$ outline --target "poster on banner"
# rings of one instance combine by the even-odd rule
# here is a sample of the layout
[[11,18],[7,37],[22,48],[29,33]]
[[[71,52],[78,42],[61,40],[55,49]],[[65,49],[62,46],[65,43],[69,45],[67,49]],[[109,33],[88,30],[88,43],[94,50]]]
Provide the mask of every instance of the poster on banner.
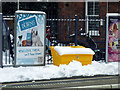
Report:
[[45,53],[44,55],[45,45],[44,47],[45,39],[45,22],[46,16],[44,12],[36,11],[16,11],[16,22],[15,29],[16,27],[15,36],[16,37],[15,44],[15,65],[43,65],[44,63],[44,57]]
[[106,46],[107,54],[107,58],[106,58],[108,62],[120,62],[120,57],[119,59],[120,55],[120,14],[114,14],[116,13],[111,14],[113,13],[108,13],[107,16],[107,37],[106,35],[107,41],[107,48]]

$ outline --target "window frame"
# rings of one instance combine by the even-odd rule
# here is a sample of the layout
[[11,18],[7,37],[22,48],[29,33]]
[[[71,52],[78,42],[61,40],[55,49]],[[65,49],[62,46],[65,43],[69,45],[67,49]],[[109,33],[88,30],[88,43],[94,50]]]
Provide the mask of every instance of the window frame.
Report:
[[[93,3],[95,7],[95,2],[99,2],[99,0],[86,0],[85,5],[85,9],[86,23],[86,34],[89,33],[91,37],[92,36],[100,36],[99,28],[100,26],[100,22],[99,18],[97,22],[99,22],[98,25],[99,25],[98,30],[94,30],[93,32],[93,30],[89,30],[89,17],[99,17],[99,15],[92,15],[88,15],[88,2],[93,2]],[[92,20],[96,20],[98,19],[94,19]],[[95,10],[94,13],[95,14]]]

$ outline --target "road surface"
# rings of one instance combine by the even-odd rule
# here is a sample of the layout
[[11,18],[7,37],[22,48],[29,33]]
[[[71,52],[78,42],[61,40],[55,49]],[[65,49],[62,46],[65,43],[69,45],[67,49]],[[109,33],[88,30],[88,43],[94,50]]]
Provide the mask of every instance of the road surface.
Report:
[[[80,88],[94,88],[96,86],[97,89],[97,85],[99,89],[99,87],[108,88],[106,87],[111,88],[120,88],[120,86],[117,84],[120,84],[120,80],[119,78],[120,76],[118,75],[114,75],[116,76],[97,76],[81,77],[83,76],[79,77],[65,78],[58,79],[44,80],[31,81],[21,82],[2,83],[2,85],[3,89],[1,90],[7,90],[7,88],[34,88],[47,89],[51,90],[52,89],[75,89],[73,90]],[[94,87],[92,87],[93,85]]]

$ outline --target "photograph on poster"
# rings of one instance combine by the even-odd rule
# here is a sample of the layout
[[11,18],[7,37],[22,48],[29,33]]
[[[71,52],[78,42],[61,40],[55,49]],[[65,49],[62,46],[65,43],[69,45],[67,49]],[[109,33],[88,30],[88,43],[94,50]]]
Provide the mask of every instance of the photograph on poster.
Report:
[[[18,39],[17,43],[18,41],[17,46],[23,47],[21,46],[43,46],[43,44],[41,40],[39,35],[41,34],[38,34],[39,30],[38,31],[36,27],[37,25],[36,18],[35,17],[31,17],[33,18],[26,19],[19,22],[20,30],[21,30],[20,33],[25,33],[21,35],[18,35]],[[24,37],[25,36],[27,37]]]
[[120,23],[119,16],[111,16],[109,17],[109,21],[108,26],[109,24],[108,29],[108,36],[109,34],[108,39],[108,60],[109,62],[116,61],[120,61],[119,57],[120,55],[119,43],[120,39],[119,37],[120,35]]

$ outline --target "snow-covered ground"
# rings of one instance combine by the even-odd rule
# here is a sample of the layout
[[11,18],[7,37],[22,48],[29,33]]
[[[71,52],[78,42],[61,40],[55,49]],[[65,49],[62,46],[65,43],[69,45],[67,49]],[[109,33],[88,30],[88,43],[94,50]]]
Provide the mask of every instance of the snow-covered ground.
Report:
[[[72,60],[74,61],[72,62],[68,65],[60,65],[59,67],[54,65],[37,66],[22,67],[14,68],[16,67],[8,67],[0,68],[0,82],[6,82],[19,81],[36,80],[48,79],[55,78],[71,77],[74,76],[86,76],[103,75],[116,75],[120,74],[120,68],[117,67],[120,66],[120,61],[119,63],[117,62],[108,62],[110,63],[100,62],[92,61],[92,64],[83,66],[82,65],[80,62]],[[13,63],[8,64],[9,60],[5,61],[6,59],[7,58],[4,56],[7,56],[8,59],[9,57],[5,54],[10,52],[6,51],[6,52],[7,53],[3,52],[3,64],[5,65],[7,61],[7,65],[11,65]],[[10,60],[12,62],[12,58],[10,58]],[[51,57],[47,57],[45,58],[49,58]]]
[[16,68],[12,67],[8,67],[0,68],[0,82],[5,82],[18,81],[35,80],[49,79],[54,78],[70,77],[75,76],[86,76],[103,75],[115,75],[119,74],[119,70],[120,71],[118,67],[120,63],[116,62],[106,63],[104,62],[100,62],[92,61],[92,64],[90,65],[82,66],[80,62],[72,60],[74,61],[72,62],[68,65],[61,65],[58,67],[59,66],[49,65],[43,66],[21,67]]

